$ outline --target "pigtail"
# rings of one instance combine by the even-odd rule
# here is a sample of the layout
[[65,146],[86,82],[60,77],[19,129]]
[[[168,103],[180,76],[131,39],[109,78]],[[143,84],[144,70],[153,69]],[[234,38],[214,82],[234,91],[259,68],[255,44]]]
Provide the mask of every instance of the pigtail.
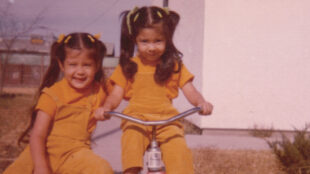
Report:
[[173,36],[175,30],[177,25],[178,25],[180,18],[180,17],[177,13],[173,11],[169,11],[169,13],[167,16],[168,23],[167,21],[168,27],[171,29],[168,29],[172,32],[171,35]]
[[[102,85],[104,92],[108,93],[106,92],[108,92],[106,84],[106,76],[103,69],[101,68],[103,67],[97,67],[101,69],[97,71],[94,78],[95,78],[95,82],[96,81],[101,85]],[[102,61],[101,63],[99,61],[98,65],[99,66],[103,65],[102,64]],[[102,47],[101,49],[103,49]],[[100,65],[99,64],[100,63]]]
[[[96,73],[95,76],[95,80],[101,84],[106,84],[105,83],[105,75],[103,70],[101,66],[102,66],[103,60],[106,55],[107,51],[106,47],[105,46],[101,41],[96,38],[95,39],[95,47],[97,51],[97,56],[98,58],[96,59],[98,68],[99,69]],[[103,86],[106,91],[106,86],[104,85]]]
[[36,112],[33,112],[35,108],[34,107],[36,106],[32,106],[31,109],[32,112],[31,113],[30,123],[24,132],[22,132],[22,133],[18,139],[17,143],[19,147],[21,144],[22,143],[27,143],[29,142],[28,138],[29,140],[29,133],[34,124],[36,117]]
[[[165,9],[154,7],[154,10],[158,12],[156,12],[160,19],[161,18],[162,18],[164,31],[165,31],[166,39],[166,50],[162,56],[161,58],[161,62],[157,65],[154,77],[155,81],[159,84],[164,84],[171,77],[173,73],[177,73],[180,72],[182,65],[182,60],[183,54],[177,49],[173,43],[173,37],[176,27],[179,23],[180,17],[176,12]],[[177,69],[175,68],[176,66],[177,64]],[[159,15],[158,14],[161,14],[161,16]]]
[[21,135],[18,140],[18,145],[20,145],[22,143],[27,143],[29,140],[25,138],[29,138],[29,133],[33,126],[36,118],[37,112],[35,109],[36,105],[37,105],[38,99],[42,91],[45,87],[49,87],[51,86],[58,80],[60,72],[60,68],[57,60],[56,53],[58,52],[60,45],[58,42],[56,42],[52,44],[52,45],[50,53],[51,54],[50,59],[50,64],[45,74],[42,82],[39,87],[37,92],[36,93],[35,98],[36,102],[35,103],[31,108],[31,114],[30,123],[26,129]]
[[51,51],[51,57],[50,64],[45,74],[42,82],[39,88],[39,91],[42,91],[45,87],[49,87],[51,86],[58,80],[60,72],[59,61],[58,63],[56,53],[60,46],[60,44],[56,42],[52,44]]
[[131,60],[131,58],[134,54],[135,44],[135,42],[132,31],[133,27],[132,26],[132,15],[129,10],[121,14],[122,20],[121,29],[121,33],[120,48],[121,46],[120,58],[119,63],[126,78],[128,79],[132,79],[134,75],[137,71],[137,64]]

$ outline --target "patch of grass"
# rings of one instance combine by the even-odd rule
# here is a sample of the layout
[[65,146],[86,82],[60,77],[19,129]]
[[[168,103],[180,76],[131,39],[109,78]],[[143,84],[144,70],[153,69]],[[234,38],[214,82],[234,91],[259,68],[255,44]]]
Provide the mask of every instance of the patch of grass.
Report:
[[193,149],[194,164],[195,174],[286,174],[281,170],[281,166],[278,161],[275,155],[270,151],[241,150],[222,150],[211,148],[200,148],[198,149]]
[[264,138],[271,137],[274,132],[274,128],[273,127],[269,127],[259,126],[255,124],[253,127],[253,128],[250,129],[249,134],[255,137]]
[[306,124],[306,128],[302,130],[295,130],[294,140],[293,138],[292,142],[288,137],[283,134],[282,135],[282,140],[272,141],[268,141],[268,143],[279,160],[285,168],[286,171],[291,174],[310,174],[310,135],[307,131],[308,128]]

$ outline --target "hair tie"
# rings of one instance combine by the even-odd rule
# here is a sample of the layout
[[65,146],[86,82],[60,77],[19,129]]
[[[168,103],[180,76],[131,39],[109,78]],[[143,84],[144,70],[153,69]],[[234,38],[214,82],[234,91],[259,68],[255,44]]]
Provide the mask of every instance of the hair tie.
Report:
[[96,34],[92,36],[98,40],[100,39],[101,35],[100,33]]
[[129,34],[131,35],[132,34],[131,30],[130,19],[131,15],[135,13],[135,12],[139,10],[138,6],[137,8],[136,6],[135,8],[128,12],[127,16],[126,17],[126,21],[128,29]]
[[168,16],[170,12],[168,7],[163,7],[165,8],[162,8],[165,12]]
[[160,11],[157,11],[157,14],[161,19],[163,16]]
[[135,23],[138,18],[140,13],[137,13],[135,16],[133,21],[134,21]]
[[73,37],[70,35],[68,36],[67,37],[64,41],[65,44],[69,43],[67,42]]
[[95,40],[92,36],[88,34],[87,36],[90,40],[93,44],[95,41]]
[[58,36],[57,43],[61,43],[65,37],[65,35],[63,34],[61,34]]

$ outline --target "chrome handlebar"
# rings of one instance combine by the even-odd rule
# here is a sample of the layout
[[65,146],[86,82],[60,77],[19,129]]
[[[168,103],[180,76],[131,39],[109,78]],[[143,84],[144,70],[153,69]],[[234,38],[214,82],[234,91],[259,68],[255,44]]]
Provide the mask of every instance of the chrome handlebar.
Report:
[[197,107],[190,109],[179,114],[170,118],[165,120],[153,121],[146,121],[132,117],[128,115],[127,115],[117,112],[112,111],[105,113],[112,116],[120,117],[119,118],[123,119],[140,124],[148,126],[151,126],[162,125],[170,123],[179,119],[190,115],[201,110],[201,108],[200,107]]

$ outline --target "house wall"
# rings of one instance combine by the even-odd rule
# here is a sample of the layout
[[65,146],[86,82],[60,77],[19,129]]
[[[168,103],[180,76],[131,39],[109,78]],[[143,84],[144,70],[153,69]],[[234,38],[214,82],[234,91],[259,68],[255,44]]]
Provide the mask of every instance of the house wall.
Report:
[[[212,117],[196,118],[196,122],[201,128],[245,129],[257,127],[264,128],[271,128],[285,130],[291,130],[304,127],[306,123],[310,123],[310,79],[310,13],[309,9],[310,1],[304,0],[252,0],[248,1],[240,0],[197,0],[193,1],[181,0],[169,0],[169,7],[179,12],[182,17],[175,39],[176,45],[184,54],[184,62],[196,76],[195,84],[202,92],[205,97],[215,105]],[[183,110],[183,106],[188,106],[185,99],[180,100],[181,105],[177,101],[179,110]]]
[[232,128],[248,128],[257,125],[261,127],[272,127],[276,129],[292,130],[304,127],[306,123],[310,123],[310,109],[309,105],[310,101],[310,33],[310,13],[309,8],[310,2],[306,0],[298,0],[294,1],[288,0],[253,0],[249,1],[237,0],[220,0],[216,1],[208,0],[205,5],[205,26],[204,45],[205,49],[203,67],[204,65],[203,92],[210,91],[210,97],[216,107],[213,118],[202,120],[203,127]]

